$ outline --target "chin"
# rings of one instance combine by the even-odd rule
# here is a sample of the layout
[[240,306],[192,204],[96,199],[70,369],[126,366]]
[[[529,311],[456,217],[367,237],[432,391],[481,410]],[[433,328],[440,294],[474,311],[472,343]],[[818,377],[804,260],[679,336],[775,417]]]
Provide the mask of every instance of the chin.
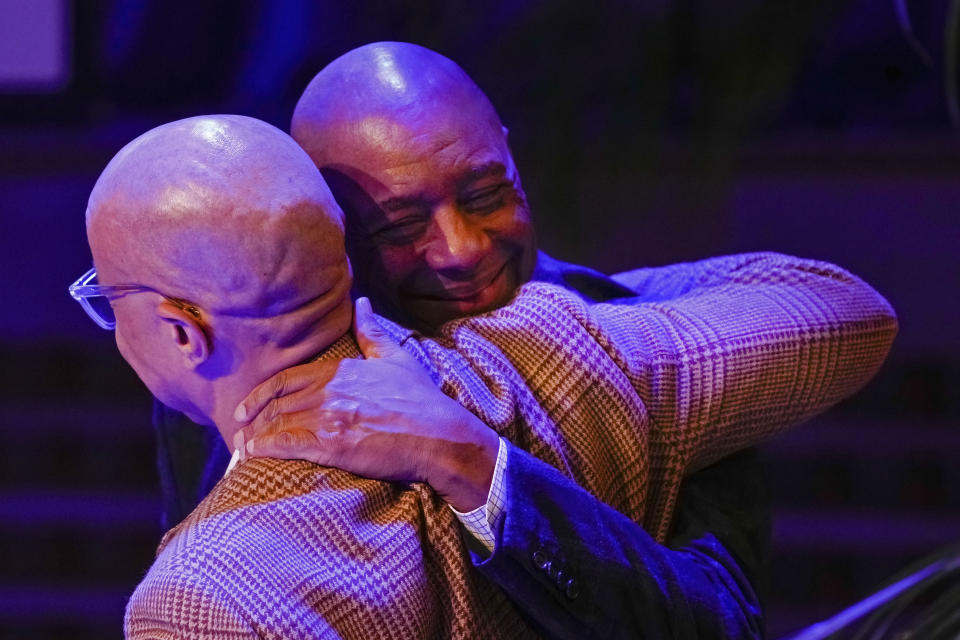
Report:
[[464,318],[492,312],[509,304],[513,299],[518,287],[510,283],[484,298],[472,300],[453,300],[442,303],[432,303],[424,304],[417,315],[419,322],[433,333],[445,323]]

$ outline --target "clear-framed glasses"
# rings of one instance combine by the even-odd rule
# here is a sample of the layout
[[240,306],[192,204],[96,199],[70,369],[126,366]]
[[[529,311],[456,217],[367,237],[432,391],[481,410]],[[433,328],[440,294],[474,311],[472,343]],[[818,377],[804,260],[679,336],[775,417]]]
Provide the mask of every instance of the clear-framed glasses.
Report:
[[196,307],[175,298],[170,297],[148,286],[132,284],[112,285],[102,285],[97,283],[97,275],[96,268],[92,267],[68,287],[69,294],[78,301],[87,314],[97,325],[106,330],[113,330],[116,326],[116,317],[109,299],[114,296],[147,291],[157,293],[184,310],[199,318],[199,312]]

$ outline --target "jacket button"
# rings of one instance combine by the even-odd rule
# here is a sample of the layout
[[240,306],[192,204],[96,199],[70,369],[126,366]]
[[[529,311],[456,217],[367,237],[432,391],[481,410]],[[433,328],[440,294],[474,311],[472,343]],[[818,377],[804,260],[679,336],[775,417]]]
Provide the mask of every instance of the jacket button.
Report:
[[551,580],[556,579],[562,569],[559,562],[551,562],[549,567],[546,568],[546,572],[548,576]]
[[541,548],[533,553],[532,558],[535,567],[540,570],[549,570],[551,563],[551,559],[545,550]]
[[580,590],[579,582],[574,578],[570,578],[567,582],[565,587],[564,592],[567,598],[574,600],[579,596]]
[[556,583],[559,588],[564,589],[571,578],[569,569],[564,568],[559,570],[556,574]]

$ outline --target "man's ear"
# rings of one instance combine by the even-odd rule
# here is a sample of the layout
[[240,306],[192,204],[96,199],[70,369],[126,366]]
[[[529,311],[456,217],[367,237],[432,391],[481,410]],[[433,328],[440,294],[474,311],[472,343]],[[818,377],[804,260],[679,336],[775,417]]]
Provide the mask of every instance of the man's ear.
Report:
[[169,326],[170,336],[189,367],[194,369],[204,363],[210,356],[212,349],[212,345],[204,327],[199,310],[193,307],[182,308],[169,300],[164,300],[158,305],[157,310],[158,317]]

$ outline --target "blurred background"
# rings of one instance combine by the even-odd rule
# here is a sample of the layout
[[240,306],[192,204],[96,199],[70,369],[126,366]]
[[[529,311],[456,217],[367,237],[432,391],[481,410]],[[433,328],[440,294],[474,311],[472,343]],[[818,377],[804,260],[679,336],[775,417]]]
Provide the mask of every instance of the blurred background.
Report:
[[748,250],[772,250],[837,262],[865,278],[892,301],[901,319],[901,334],[881,375],[857,397],[765,447],[774,498],[774,553],[768,627],[773,638],[798,629],[867,596],[883,579],[939,546],[960,539],[960,333],[960,146],[953,95],[958,79],[953,0],[708,1],[696,0],[621,2],[394,0],[371,1],[0,0],[0,268],[8,275],[0,325],[0,638],[120,638],[123,607],[162,535],[149,396],[116,352],[111,335],[97,328],[67,295],[66,286],[91,265],[82,222],[87,196],[100,170],[123,144],[156,124],[201,113],[230,112],[260,117],[287,131],[294,103],[311,76],[334,57],[364,42],[389,39],[420,43],[456,59],[490,96],[508,127],[544,250],[609,272]]

